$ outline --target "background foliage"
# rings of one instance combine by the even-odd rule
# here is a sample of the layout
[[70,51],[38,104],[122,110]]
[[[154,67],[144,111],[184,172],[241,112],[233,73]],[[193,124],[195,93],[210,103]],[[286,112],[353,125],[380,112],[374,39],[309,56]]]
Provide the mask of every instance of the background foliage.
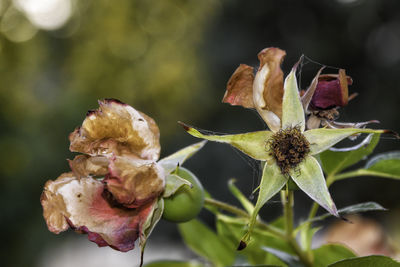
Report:
[[[399,102],[400,42],[400,3],[395,0],[244,1],[204,0],[135,1],[75,0],[40,1],[34,0],[0,0],[0,7],[0,153],[1,247],[2,266],[34,266],[46,247],[63,239],[48,232],[41,214],[39,198],[44,182],[57,176],[68,169],[66,158],[70,158],[67,136],[82,121],[87,110],[97,107],[97,99],[112,97],[117,98],[152,116],[160,124],[163,156],[195,141],[180,129],[175,121],[181,120],[204,128],[236,132],[261,129],[265,126],[255,113],[221,104],[226,82],[240,62],[257,66],[257,53],[266,46],[279,46],[288,52],[283,67],[287,72],[301,54],[321,63],[345,68],[355,81],[349,90],[360,94],[341,114],[341,121],[380,120],[382,127],[400,132]],[[228,146],[210,144],[186,166],[198,175],[209,192],[217,198],[233,201],[226,185],[229,177],[237,177],[237,186],[249,195],[257,182],[259,169],[252,161],[244,160]],[[336,184],[330,189],[338,207],[373,200],[392,210],[400,209],[397,194],[400,184],[395,181],[363,178],[355,181],[344,181]],[[319,66],[309,61],[302,69],[302,86],[306,86]],[[176,238],[175,226],[164,222],[153,235],[163,234],[169,238]],[[398,142],[388,138],[381,141],[376,152],[400,149]],[[296,200],[298,204],[296,217],[300,218],[310,202],[299,193]],[[266,218],[273,218],[280,208],[280,204],[272,205],[263,211]],[[212,218],[204,214],[206,220]]]

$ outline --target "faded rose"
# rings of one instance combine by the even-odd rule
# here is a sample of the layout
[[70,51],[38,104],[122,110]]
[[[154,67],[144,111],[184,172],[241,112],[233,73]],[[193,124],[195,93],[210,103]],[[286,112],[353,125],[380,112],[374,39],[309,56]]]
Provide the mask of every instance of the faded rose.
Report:
[[72,171],[61,175],[55,181],[49,180],[45,185],[41,198],[41,203],[43,207],[43,214],[49,230],[57,234],[70,228],[80,233],[88,234],[88,239],[100,246],[109,246],[117,250],[125,252],[134,248],[135,242],[140,237],[140,245],[143,249],[147,238],[158,221],[161,217],[163,210],[163,197],[167,192],[170,196],[176,189],[185,184],[175,177],[173,181],[172,190],[166,189],[168,174],[203,146],[205,142],[192,145],[158,162],[160,153],[159,130],[153,119],[128,105],[113,99],[107,99],[99,102],[99,108],[88,112],[86,117],[81,126],[70,134],[70,151],[84,153],[69,161]]

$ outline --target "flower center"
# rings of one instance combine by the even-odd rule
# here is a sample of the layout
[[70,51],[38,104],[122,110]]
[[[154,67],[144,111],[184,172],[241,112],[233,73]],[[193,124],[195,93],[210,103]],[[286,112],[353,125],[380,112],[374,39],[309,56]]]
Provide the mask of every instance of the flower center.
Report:
[[277,164],[280,168],[283,175],[288,174],[290,170],[295,168],[306,156],[310,150],[310,145],[306,138],[301,132],[300,127],[296,126],[297,127],[291,127],[284,129],[282,129],[275,133],[268,141],[270,151],[270,155],[274,157]]

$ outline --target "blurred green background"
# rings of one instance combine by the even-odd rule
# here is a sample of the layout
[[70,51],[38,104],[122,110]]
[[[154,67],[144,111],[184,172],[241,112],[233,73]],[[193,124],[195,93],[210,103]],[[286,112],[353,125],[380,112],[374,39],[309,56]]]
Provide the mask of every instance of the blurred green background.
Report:
[[[46,230],[39,199],[45,180],[56,178],[69,169],[66,159],[74,156],[68,150],[68,134],[81,123],[87,110],[97,108],[97,99],[116,98],[153,117],[159,125],[161,132],[162,155],[167,155],[184,146],[197,141],[186,134],[177,124],[178,120],[217,132],[234,133],[263,129],[265,125],[255,112],[221,103],[227,80],[240,63],[258,66],[257,53],[267,46],[279,46],[288,52],[282,67],[286,73],[302,54],[317,62],[346,69],[355,82],[349,91],[360,93],[341,113],[340,121],[359,121],[379,119],[382,127],[400,132],[400,2],[396,0],[320,0],[308,1],[168,0],[117,0],[0,0],[0,134],[1,266],[40,266],[47,249],[60,244],[72,234],[55,235]],[[228,146],[210,143],[186,165],[198,175],[209,192],[217,198],[237,204],[229,194],[226,185],[229,178],[236,177],[240,188],[249,196],[258,183],[259,171],[257,164]],[[367,178],[340,182],[332,187],[333,197],[339,207],[369,200],[376,201],[393,211],[400,209],[399,192],[400,182]],[[173,224],[161,222],[153,235],[173,241],[179,238]],[[320,66],[308,60],[301,71],[301,84],[304,89]],[[296,217],[302,218],[310,204],[308,198],[299,193],[296,197]],[[400,150],[399,142],[390,137],[383,137],[376,151]],[[265,218],[274,218],[280,210],[280,204],[272,202],[263,212]],[[212,217],[205,213],[202,218],[211,223]],[[97,246],[87,241],[86,246]],[[73,238],[86,239],[75,234]]]

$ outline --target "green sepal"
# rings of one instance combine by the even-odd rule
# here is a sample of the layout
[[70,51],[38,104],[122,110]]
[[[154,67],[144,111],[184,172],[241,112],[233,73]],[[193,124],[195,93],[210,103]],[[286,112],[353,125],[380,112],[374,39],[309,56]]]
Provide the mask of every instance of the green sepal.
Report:
[[188,146],[164,158],[157,162],[164,168],[166,174],[168,174],[172,172],[177,166],[181,166],[185,161],[200,150],[206,143],[206,141],[202,141]]
[[190,182],[183,178],[175,174],[169,174],[171,175],[167,175],[165,179],[165,187],[162,198],[167,198],[171,196],[180,188],[185,185],[191,187],[192,187],[192,184]]
[[335,216],[339,217],[336,207],[329,193],[323,173],[321,168],[318,162],[315,158],[311,156],[307,156],[295,169],[290,171],[290,175],[294,181],[300,188],[304,192],[311,198],[330,213]]
[[222,135],[204,134],[200,132],[205,130],[199,130],[193,127],[180,122],[180,123],[188,133],[195,137],[204,139],[206,140],[229,144],[251,157],[258,160],[267,160],[271,159],[271,156],[267,150],[267,140],[274,134],[270,131],[259,131],[240,134],[226,135]]
[[282,106],[282,129],[285,129],[289,127],[300,127],[301,131],[303,132],[305,128],[305,117],[303,107],[300,99],[297,82],[296,75],[296,69],[297,63],[296,65],[285,79],[284,88],[284,92]]

